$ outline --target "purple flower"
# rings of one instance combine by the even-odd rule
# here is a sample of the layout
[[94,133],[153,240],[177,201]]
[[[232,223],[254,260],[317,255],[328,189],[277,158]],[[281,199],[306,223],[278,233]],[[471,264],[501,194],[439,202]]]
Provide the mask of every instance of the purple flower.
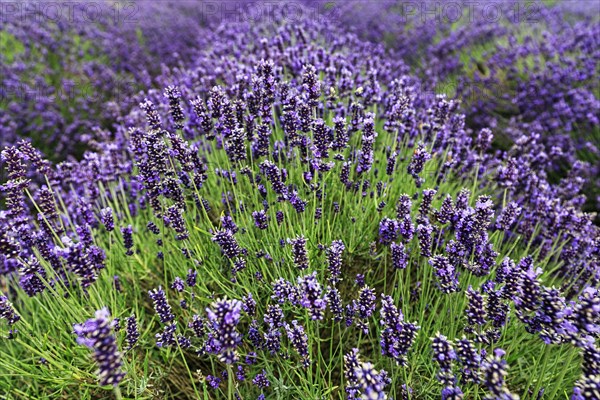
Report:
[[345,389],[347,396],[347,398],[352,400],[359,399],[360,393],[359,391],[358,380],[356,373],[357,368],[359,368],[360,364],[359,350],[357,348],[353,348],[350,352],[344,355],[344,376],[346,380],[346,385]]
[[360,288],[364,287],[366,283],[365,282],[365,278],[364,274],[357,273],[355,277],[355,284]]
[[238,365],[237,368],[236,375],[236,379],[241,382],[245,381],[246,379],[246,374],[244,369],[242,365]]
[[292,206],[293,206],[297,213],[301,213],[304,212],[307,204],[307,202],[301,198],[300,197],[297,192],[297,191],[294,190],[289,197],[289,201]]
[[112,210],[110,207],[109,207],[102,209],[100,212],[100,218],[102,223],[109,232],[114,230],[114,220]]
[[343,320],[343,307],[341,297],[339,290],[334,287],[328,287],[326,295],[327,303],[333,315],[333,319],[335,322],[339,322]]
[[580,341],[582,342],[577,344],[580,347],[583,358],[582,367],[582,374],[585,376],[595,376],[600,375],[600,349],[597,347],[593,337],[588,336]]
[[334,121],[335,140],[332,146],[335,150],[342,150],[348,146],[349,137],[345,125],[346,119],[338,116],[334,118],[333,123]]
[[334,240],[331,245],[327,250],[328,269],[330,276],[327,281],[332,285],[334,285],[340,281],[342,261],[342,254],[345,249],[344,243],[340,240]]
[[206,381],[211,388],[213,389],[217,389],[219,386],[221,382],[221,379],[218,377],[211,375],[207,375],[206,377]]
[[284,217],[284,213],[282,211],[278,211],[277,210],[276,215],[277,224],[280,225],[283,223]]
[[392,176],[394,173],[395,168],[396,164],[396,161],[398,154],[397,152],[392,152],[389,156],[387,160],[386,171],[387,176]]
[[431,257],[432,237],[433,230],[433,226],[428,223],[424,225],[420,224],[417,227],[417,237],[419,242],[420,254],[424,257]]
[[266,312],[264,316],[264,321],[268,324],[271,329],[278,329],[284,325],[284,316],[283,311],[279,305],[275,304],[276,305],[269,305]]
[[413,156],[410,163],[407,168],[407,171],[415,180],[417,187],[420,187],[424,181],[419,175],[422,171],[425,164],[432,156],[427,152],[423,143],[419,143],[417,147],[414,152]]
[[256,314],[256,308],[257,304],[253,297],[251,293],[246,294],[248,295],[242,298],[243,303],[242,307],[243,309],[248,315],[253,316]]
[[356,171],[359,174],[370,171],[373,163],[373,148],[377,134],[374,128],[374,114],[368,112],[363,119],[362,144],[362,148],[359,152],[359,159]]
[[488,149],[491,145],[493,138],[493,134],[489,128],[482,128],[478,133],[476,137],[475,144],[475,149],[480,152],[483,152]]
[[376,299],[375,290],[367,286],[360,288],[357,304],[357,310],[359,318],[364,319],[370,318],[375,310],[375,305]]
[[472,332],[474,328],[478,325],[484,325],[486,322],[486,314],[484,306],[484,299],[481,293],[472,289],[470,285],[466,292],[466,296],[468,300],[468,304],[465,312],[467,316],[467,327],[465,327],[465,331]]
[[322,215],[322,208],[318,207],[315,210],[315,216],[314,214],[315,223],[316,223],[321,219]]
[[514,299],[518,317],[519,316],[523,318],[526,313],[535,311],[538,307],[541,299],[541,284],[538,279],[538,277],[542,272],[541,268],[534,269],[533,264],[530,264],[527,270],[522,272],[521,275],[520,283],[517,297]]
[[233,234],[237,233],[238,231],[239,230],[232,217],[228,215],[224,215],[220,218],[222,229],[224,230],[228,230]]
[[315,107],[321,95],[321,89],[320,82],[317,76],[317,69],[312,65],[308,64],[304,66],[302,73],[302,86],[305,92],[307,93],[309,102],[308,103],[311,107]]
[[399,198],[396,205],[396,218],[399,220],[410,219],[411,214],[412,202],[410,198],[407,194],[402,194]]
[[577,381],[574,388],[573,393],[571,400],[592,400],[600,398],[600,375],[591,375],[589,376],[584,376]]
[[161,120],[160,116],[157,111],[156,108],[152,102],[146,98],[143,102],[138,105],[146,114],[147,122],[151,129],[156,130],[161,130]]
[[45,269],[36,257],[31,256],[22,263],[19,272],[20,275],[19,284],[27,294],[29,296],[34,296],[38,293],[43,292],[46,288],[46,283],[43,282],[47,280],[47,274]]
[[440,208],[439,211],[435,212],[435,216],[438,222],[445,224],[452,221],[454,217],[455,212],[453,204],[452,198],[448,193],[444,199]]
[[447,258],[441,255],[437,255],[429,259],[429,264],[434,268],[436,277],[438,278],[438,283],[440,290],[444,293],[450,293],[459,291],[459,283],[457,279],[457,275],[454,267],[449,263]]
[[515,263],[509,257],[505,257],[496,271],[496,275],[495,279],[496,283],[500,284],[505,282],[505,280],[511,273],[515,268]]
[[241,335],[237,330],[237,326],[241,318],[242,301],[236,300],[232,300],[222,299],[214,302],[206,310],[208,314],[209,328],[210,329],[208,341],[213,353],[218,354],[221,361],[226,363],[231,364],[237,361],[238,357],[235,350],[241,341]]
[[407,354],[413,344],[416,337],[417,333],[420,328],[415,324],[403,321],[403,314],[393,303],[391,296],[382,295],[382,302],[380,312],[380,323],[382,326],[380,341],[382,355],[393,358],[399,365],[407,366]]
[[272,283],[273,290],[274,294],[270,297],[278,301],[279,304],[283,304],[288,301],[295,305],[299,303],[299,293],[298,289],[295,285],[290,282],[283,279],[284,278],[280,278]]
[[181,123],[184,119],[183,109],[181,107],[180,103],[181,93],[178,87],[172,86],[168,86],[164,91],[164,96],[168,99],[171,117],[174,123],[174,129],[183,129],[183,125]]
[[147,223],[147,227],[149,231],[156,235],[158,235],[160,234],[160,230],[158,226],[152,221],[150,221]]
[[214,233],[212,240],[217,243],[220,247],[222,252],[227,258],[232,259],[237,257],[241,252],[241,250],[231,231],[229,230],[222,230]]
[[213,126],[212,119],[203,101],[199,96],[195,99],[190,101],[190,103],[196,115],[198,124],[202,129],[203,133],[207,135],[207,138],[214,138],[211,133]]
[[513,399],[517,399],[518,397],[511,394],[506,386],[505,378],[508,373],[508,363],[502,358],[506,353],[501,349],[496,349],[488,355],[481,365],[482,379],[483,383],[488,390],[490,398],[499,398],[508,400]]
[[184,240],[189,237],[189,233],[187,229],[185,221],[182,216],[183,210],[177,205],[171,205],[167,210],[165,218],[165,224],[173,228],[178,235],[176,237],[177,240]]
[[6,319],[9,325],[13,325],[20,320],[20,316],[16,313],[12,305],[6,296],[0,294],[0,318]]
[[171,288],[175,290],[180,293],[184,291],[185,287],[185,282],[180,277],[176,277],[173,282],[171,286]]
[[182,349],[186,349],[191,347],[192,345],[190,339],[185,336],[181,335],[178,335],[177,338],[177,343]]
[[258,127],[255,138],[252,144],[252,154],[254,159],[259,159],[257,158],[268,156],[269,150],[270,137],[272,133],[270,125],[266,124],[262,124]]
[[193,331],[195,336],[199,338],[203,337],[205,333],[205,319],[199,315],[195,314],[194,316],[193,314],[192,320],[188,323],[188,327]]
[[196,285],[197,279],[197,271],[193,270],[194,269],[189,269],[186,278],[186,282],[189,287],[193,287]]
[[140,335],[139,333],[138,326],[136,318],[133,313],[130,317],[126,318],[126,333],[127,349],[132,349],[137,343]]
[[439,370],[437,378],[443,386],[454,386],[456,379],[452,371],[453,362],[456,360],[456,354],[451,342],[443,335],[438,332],[432,339],[433,360],[439,365]]
[[121,232],[123,236],[124,244],[125,249],[126,247],[126,255],[130,256],[134,254],[133,253],[132,249],[134,244],[133,241],[133,229],[131,225],[126,226],[128,227],[122,228],[121,227]]
[[566,331],[565,316],[566,312],[566,303],[559,290],[554,288],[542,287],[541,302],[540,306],[533,317],[529,322],[529,332],[539,332],[541,338],[546,344],[554,343],[558,344],[564,341],[564,335]]
[[391,251],[392,265],[395,270],[401,269],[405,269],[408,264],[408,255],[405,250],[404,244],[391,243]]
[[435,189],[425,189],[422,193],[422,200],[419,206],[419,213],[416,220],[417,224],[429,225],[430,223],[429,217],[431,212],[431,207],[434,197],[437,192]]
[[380,221],[379,228],[379,242],[385,245],[389,245],[397,240],[400,227],[400,223],[396,220],[385,217]]
[[225,144],[225,150],[227,155],[232,163],[243,161],[247,160],[246,148],[245,144],[246,136],[245,131],[240,128],[234,128],[226,139]]
[[523,209],[515,202],[509,202],[499,215],[496,220],[496,229],[503,230],[505,231],[509,230],[516,220],[521,213]]
[[[269,328],[264,335],[264,347],[269,351],[271,355],[275,355],[280,351],[281,347],[281,337],[282,335],[279,328]],[[255,346],[260,349],[262,345],[263,347],[262,340],[258,343],[258,337],[255,341]]]
[[504,297],[503,292],[505,288],[498,290],[493,290],[489,291],[487,296],[486,303],[486,313],[494,328],[499,328],[505,325],[507,318],[509,310],[509,305],[504,302],[503,299]]
[[481,357],[477,350],[472,342],[464,337],[456,342],[456,351],[457,357],[462,367],[461,370],[462,382],[468,382],[479,383],[479,372],[481,361]]
[[262,389],[266,388],[270,386],[270,382],[268,378],[267,379],[267,374],[265,370],[263,369],[261,373],[257,374],[252,380],[253,384],[257,386],[258,388]]
[[588,334],[596,337],[600,331],[600,294],[597,288],[589,287],[584,289],[581,296],[579,297],[579,301],[576,305],[572,317],[573,323],[577,329],[582,334]]
[[107,308],[104,308],[95,312],[95,318],[90,319],[82,324],[74,324],[74,333],[78,335],[77,342],[94,350],[93,358],[97,363],[99,368],[97,373],[99,378],[100,385],[112,385],[117,386],[126,374],[121,371],[122,364],[120,351],[118,351],[117,342],[113,332],[113,321],[110,320],[110,314]]
[[340,182],[346,186],[347,188],[351,187],[351,183],[349,178],[350,172],[350,168],[351,164],[348,162],[344,162],[342,165],[340,172],[339,179],[340,177]]
[[306,369],[310,364],[309,354],[308,347],[308,337],[303,328],[296,320],[293,320],[291,324],[284,324],[287,336],[292,346],[298,353],[302,358],[302,364]]
[[207,213],[211,211],[211,208],[210,203],[207,199],[203,198],[201,201],[202,205],[204,209]]
[[105,257],[102,250],[95,246],[85,246],[82,242],[76,243],[64,236],[63,241],[66,247],[56,250],[66,261],[68,267],[73,273],[77,275],[83,288],[87,288],[98,279],[98,271],[104,267],[103,261]]
[[58,213],[56,205],[57,203],[53,191],[46,186],[44,186],[40,189],[38,194],[39,198],[36,203],[39,207],[45,219],[52,220],[58,218]]
[[11,181],[18,181],[24,179],[26,175],[25,167],[22,163],[23,157],[22,153],[14,146],[10,146],[2,150],[0,154],[0,159],[5,162],[7,168],[8,174],[8,179]]
[[322,298],[322,288],[316,277],[316,271],[311,274],[298,278],[298,287],[300,291],[300,305],[308,310],[312,320],[322,320],[325,309],[327,304],[326,300]]
[[292,253],[295,266],[299,269],[302,270],[308,269],[309,265],[308,252],[306,246],[307,239],[303,236],[300,236],[294,239],[289,239],[289,243],[291,243],[292,247]]
[[149,291],[149,295],[153,302],[154,308],[158,315],[162,323],[166,324],[174,320],[175,316],[172,312],[171,308],[167,301],[165,293],[161,286],[157,287],[159,288]]
[[283,175],[279,168],[270,160],[264,160],[260,165],[261,170],[267,177],[271,184],[273,189],[281,198],[286,199],[287,197],[287,189],[283,182]]
[[464,394],[460,388],[461,387],[455,386],[446,386],[442,391],[441,396],[442,400],[461,400],[464,398]]
[[362,394],[362,399],[383,400],[388,399],[384,389],[387,384],[386,380],[384,379],[387,375],[386,371],[377,372],[371,363],[366,362],[366,363],[361,362],[354,372],[360,393]]
[[313,141],[314,149],[313,151],[316,158],[329,158],[329,152],[328,152],[332,142],[333,136],[329,127],[325,123],[322,119],[318,119],[313,122],[312,131],[313,129]]
[[264,209],[259,211],[255,211],[251,214],[254,220],[255,226],[262,230],[267,229],[268,225],[268,217]]

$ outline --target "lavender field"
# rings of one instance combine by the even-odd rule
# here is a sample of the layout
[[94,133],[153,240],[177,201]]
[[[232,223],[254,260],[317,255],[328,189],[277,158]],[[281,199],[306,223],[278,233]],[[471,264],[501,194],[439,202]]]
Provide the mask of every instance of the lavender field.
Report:
[[466,1],[401,0],[295,1],[125,0],[76,2],[0,1],[0,399],[245,399],[355,400],[454,399],[507,400],[600,400],[600,3],[589,0],[494,0]]

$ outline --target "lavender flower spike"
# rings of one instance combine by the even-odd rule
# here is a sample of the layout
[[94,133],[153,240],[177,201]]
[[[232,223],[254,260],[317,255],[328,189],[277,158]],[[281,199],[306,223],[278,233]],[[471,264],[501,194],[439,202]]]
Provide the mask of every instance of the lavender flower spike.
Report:
[[122,364],[120,352],[118,350],[116,339],[112,331],[114,326],[114,322],[110,320],[110,314],[107,308],[103,308],[95,312],[95,318],[90,319],[82,324],[74,324],[74,333],[78,335],[77,342],[94,350],[93,357],[98,364],[99,368],[97,373],[99,377],[99,381],[101,385],[112,385],[117,386],[124,377],[125,373],[121,371]]
[[0,295],[0,318],[7,320],[9,325],[12,325],[18,321],[20,317],[15,311],[12,305],[9,301],[7,297],[3,295]]
[[238,357],[235,353],[235,350],[241,341],[242,336],[237,330],[237,326],[241,318],[242,302],[238,300],[231,300],[223,299],[215,302],[207,309],[210,331],[208,341],[208,345],[212,352],[219,354],[220,360],[228,364],[231,364],[237,361]]
[[161,322],[166,324],[174,320],[174,316],[171,309],[170,305],[168,304],[164,290],[159,286],[158,288],[153,290],[149,291],[149,295],[153,301],[155,310],[159,316]]

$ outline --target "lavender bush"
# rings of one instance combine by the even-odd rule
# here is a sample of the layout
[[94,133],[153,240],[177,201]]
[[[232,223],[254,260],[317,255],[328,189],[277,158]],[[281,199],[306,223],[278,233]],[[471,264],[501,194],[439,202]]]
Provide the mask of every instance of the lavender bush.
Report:
[[[96,111],[60,110],[95,128],[93,136],[78,136],[84,152],[64,146],[70,157],[57,163],[19,135],[47,140],[40,125],[16,131],[9,122],[2,129],[17,132],[2,152],[0,231],[0,322],[2,349],[0,387],[11,398],[319,399],[514,399],[599,398],[598,339],[600,332],[600,231],[585,203],[594,168],[576,150],[578,138],[567,134],[566,119],[548,104],[531,105],[519,81],[560,93],[577,91],[570,115],[576,129],[588,129],[597,140],[596,104],[591,97],[598,66],[578,83],[557,76],[562,86],[547,85],[546,70],[514,70],[515,77],[502,74],[509,62],[496,61],[492,80],[501,77],[519,89],[499,93],[495,101],[523,92],[525,108],[499,124],[493,99],[478,100],[459,91],[440,95],[428,89],[449,78],[476,80],[467,60],[452,64],[453,57],[482,45],[491,47],[490,60],[528,56],[501,44],[520,23],[488,29],[480,23],[423,25],[406,18],[396,4],[351,3],[340,5],[311,2],[256,7],[250,19],[242,7],[226,18],[200,2],[162,3],[142,5],[148,22],[135,28],[92,25],[82,34],[50,24],[62,45],[52,47],[71,54],[81,37],[117,71],[142,77],[140,91],[124,97],[115,115],[100,116],[108,103],[88,104]],[[543,10],[543,16],[579,26],[576,34],[562,25],[554,34],[576,35],[572,46],[535,32],[527,33],[544,44],[543,57],[561,47],[556,64],[593,65],[595,19],[580,16],[577,9],[555,6]],[[18,111],[14,101],[5,120],[33,124],[28,118],[47,113],[59,103]],[[352,13],[367,9],[387,23],[370,27],[368,15],[357,21]],[[19,41],[41,28],[5,36],[19,24],[3,26],[3,37]],[[119,56],[108,44],[114,36],[133,49]],[[574,145],[558,157],[553,148],[567,142]],[[33,73],[43,80],[53,75],[45,69]],[[17,53],[1,67],[12,71]],[[87,65],[76,57],[64,65]],[[149,18],[162,10],[165,20]],[[189,23],[191,37],[180,32]],[[181,17],[181,27],[168,18]]]

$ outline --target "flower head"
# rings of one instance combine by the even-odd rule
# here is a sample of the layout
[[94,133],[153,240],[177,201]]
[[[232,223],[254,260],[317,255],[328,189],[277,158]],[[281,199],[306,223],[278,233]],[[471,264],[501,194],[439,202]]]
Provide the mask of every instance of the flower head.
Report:
[[107,308],[104,308],[95,312],[95,318],[90,319],[83,323],[74,325],[74,333],[78,335],[77,342],[94,350],[93,357],[98,364],[98,372],[99,380],[101,385],[112,385],[117,386],[125,375],[121,370],[122,364],[120,352],[118,350],[116,339],[113,333],[113,322],[110,318],[110,314]]
[[242,302],[238,300],[231,300],[223,299],[214,302],[207,310],[210,331],[208,341],[213,352],[219,354],[219,358],[225,363],[230,364],[236,361],[239,357],[235,354],[235,350],[241,341],[241,335],[237,330],[237,326],[241,318]]

